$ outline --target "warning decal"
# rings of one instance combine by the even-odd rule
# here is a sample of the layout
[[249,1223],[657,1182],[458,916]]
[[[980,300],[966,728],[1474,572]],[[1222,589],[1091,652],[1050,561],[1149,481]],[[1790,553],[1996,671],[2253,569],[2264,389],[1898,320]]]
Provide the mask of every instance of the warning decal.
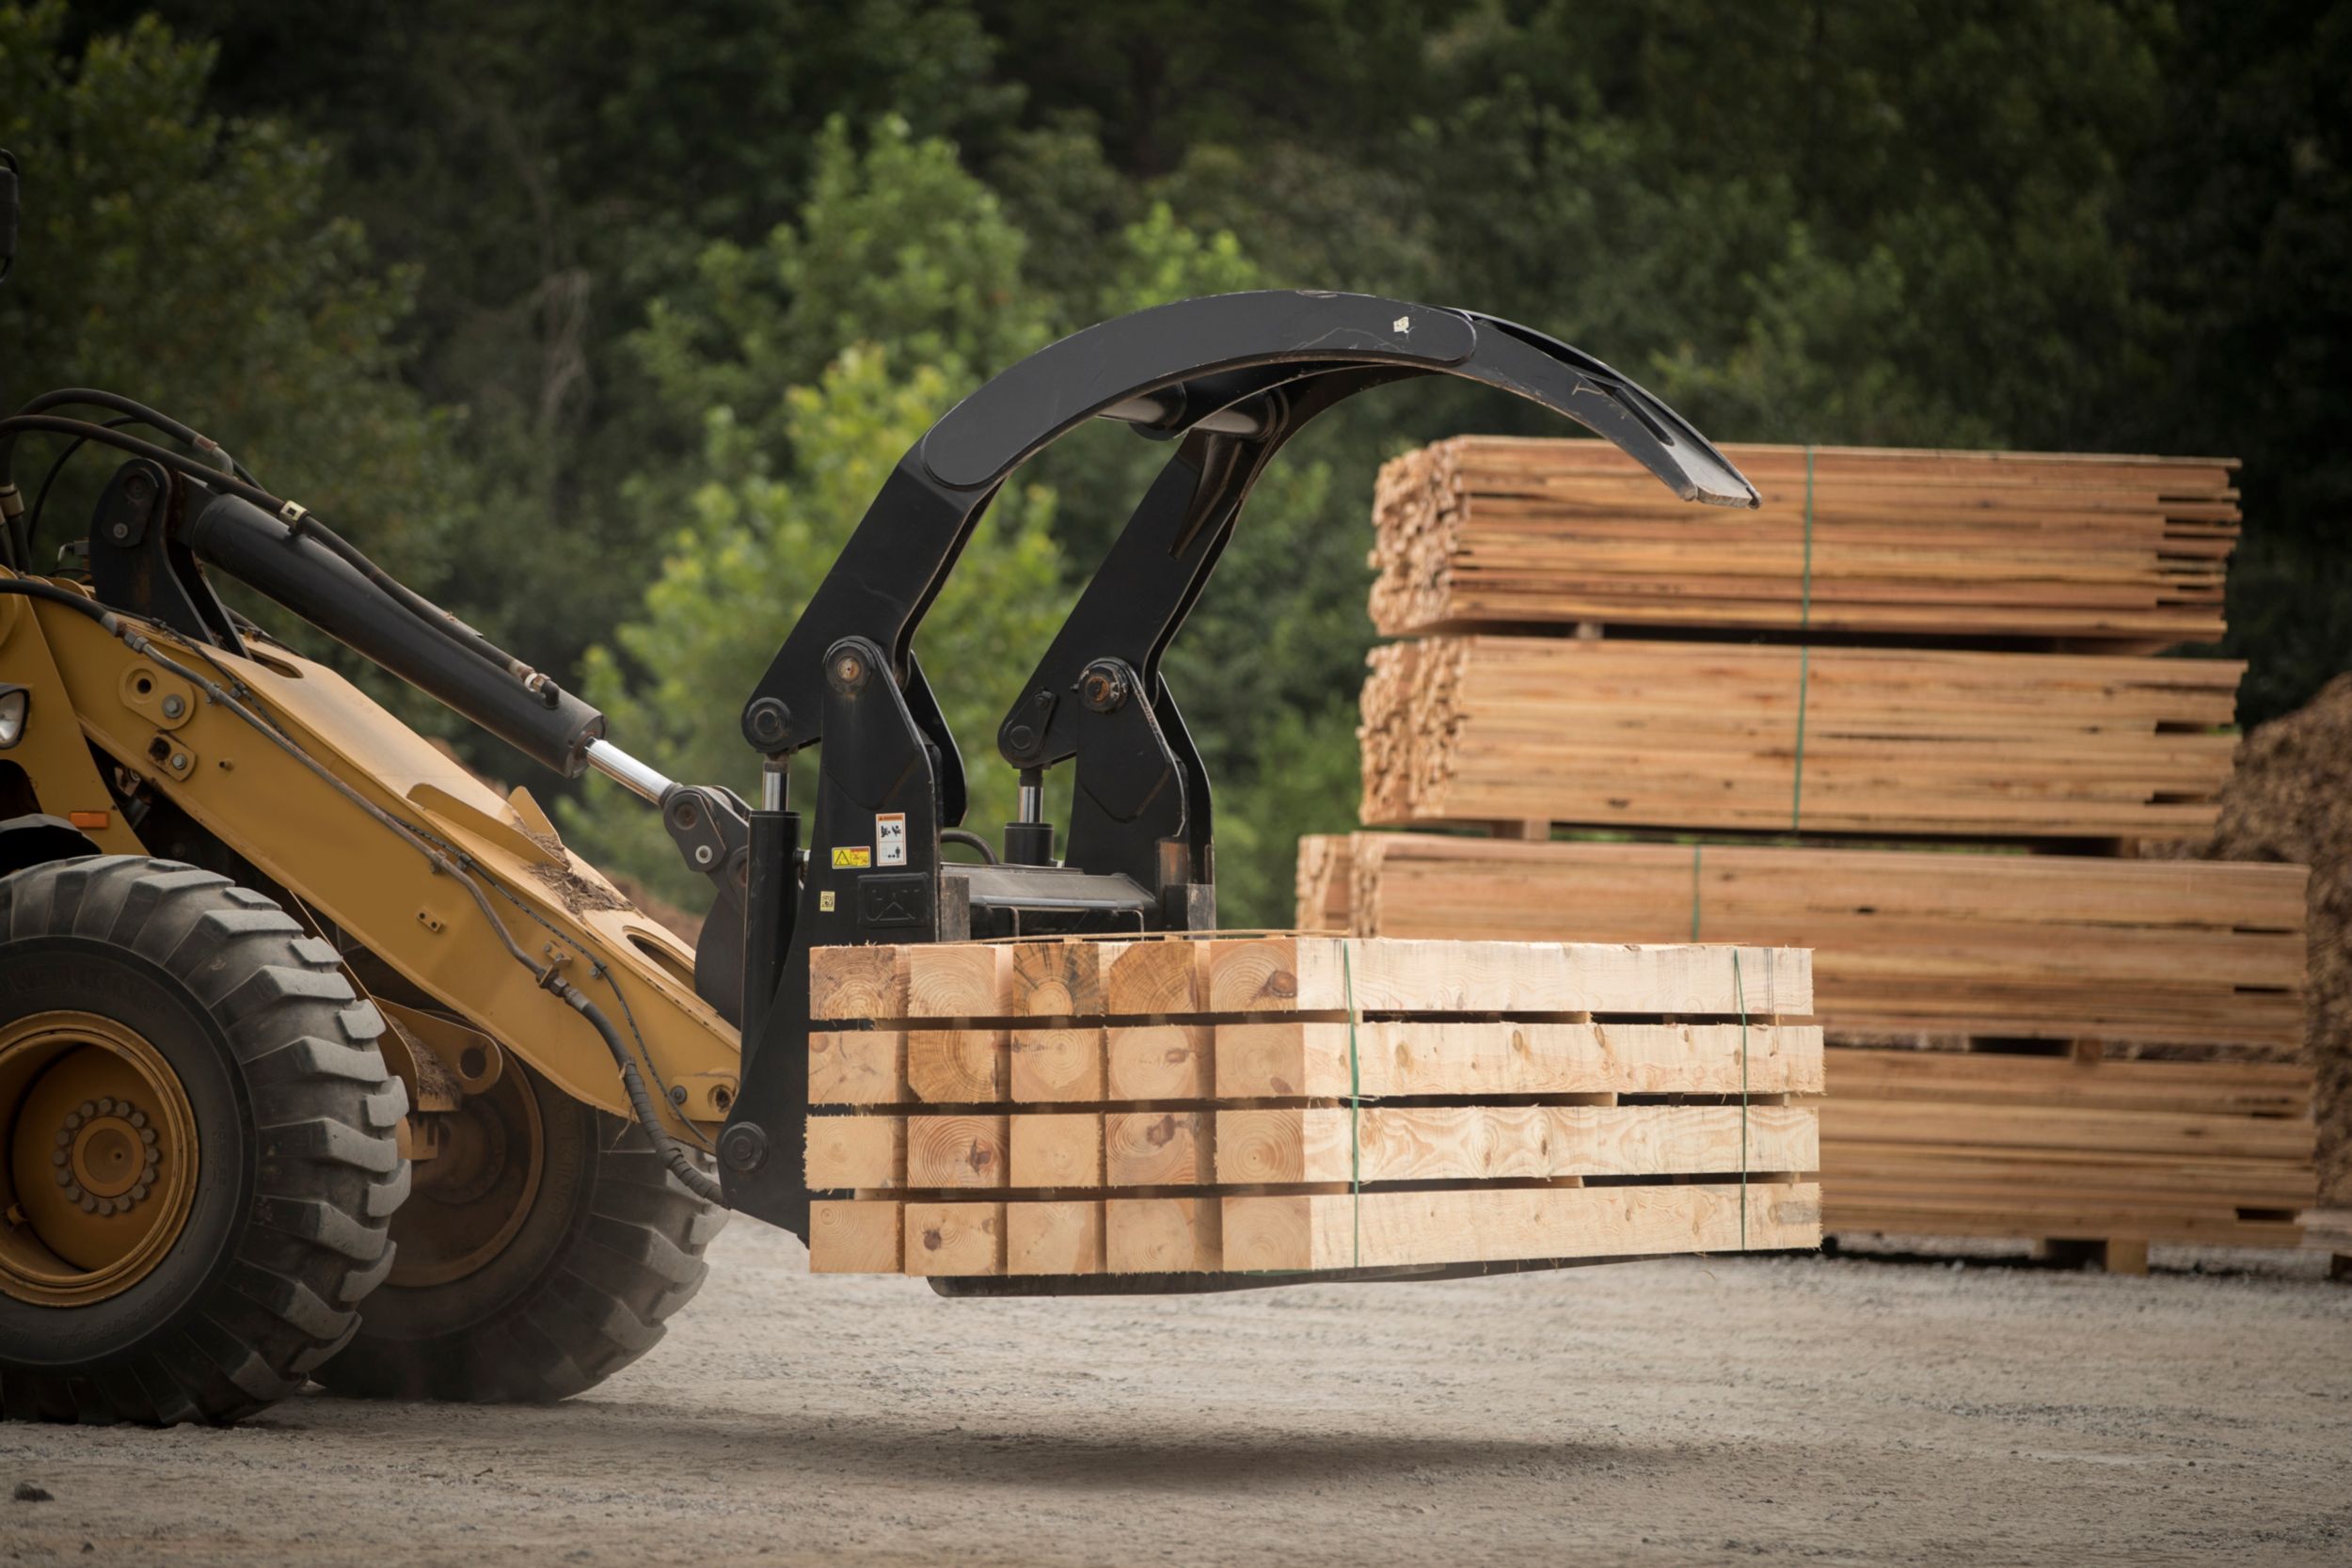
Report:
[[832,864],[834,869],[860,869],[868,867],[872,863],[870,848],[861,846],[835,847],[832,852]]
[[907,863],[907,832],[905,813],[877,814],[876,822],[876,864],[882,866],[904,866]]

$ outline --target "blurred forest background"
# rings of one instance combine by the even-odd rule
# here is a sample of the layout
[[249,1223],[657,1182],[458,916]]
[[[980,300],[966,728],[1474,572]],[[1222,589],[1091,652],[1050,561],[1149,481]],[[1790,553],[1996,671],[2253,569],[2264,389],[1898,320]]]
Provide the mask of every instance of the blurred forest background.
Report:
[[[0,7],[0,141],[24,163],[22,257],[0,296],[0,391],[95,383],[161,404],[224,440],[275,490],[301,498],[415,585],[607,706],[619,742],[678,775],[752,787],[739,705],[892,463],[951,401],[1026,351],[1101,317],[1188,294],[1276,285],[1375,291],[1521,318],[1616,364],[1722,439],[2120,450],[2241,455],[2248,526],[2231,586],[2232,652],[2251,659],[2241,721],[2282,714],[2352,660],[2352,7],[2267,0],[1301,0],[1301,4],[912,0],[54,0]],[[1427,384],[1358,400],[1297,442],[1260,494],[1169,668],[1219,782],[1220,880],[1228,923],[1288,922],[1292,839],[1353,823],[1371,478],[1378,460],[1441,434],[1548,428],[1511,399]],[[1106,425],[1066,441],[1002,497],[918,642],[977,773],[976,824],[1006,816],[1011,782],[992,752],[996,718],[1164,451]],[[530,778],[586,854],[675,890],[680,876],[658,824],[616,790]],[[520,759],[479,736],[460,741],[484,771],[516,778]],[[422,727],[453,729],[428,703],[402,701]]]

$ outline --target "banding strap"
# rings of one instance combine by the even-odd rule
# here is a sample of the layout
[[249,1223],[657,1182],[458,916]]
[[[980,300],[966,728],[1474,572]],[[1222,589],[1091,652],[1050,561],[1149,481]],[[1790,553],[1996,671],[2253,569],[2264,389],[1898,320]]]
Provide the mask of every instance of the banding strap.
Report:
[[1353,1265],[1361,1267],[1361,1197],[1359,1129],[1360,1076],[1358,1039],[1359,1011],[1353,995],[1351,944],[1342,941],[1343,990],[1348,1018],[1351,1200],[1354,1238]]
[[1731,951],[1736,1004],[1740,1014],[1740,1243],[1741,1252],[1748,1250],[1749,1093],[1749,1059],[1747,1013],[1745,1007],[1740,948],[1736,944]]

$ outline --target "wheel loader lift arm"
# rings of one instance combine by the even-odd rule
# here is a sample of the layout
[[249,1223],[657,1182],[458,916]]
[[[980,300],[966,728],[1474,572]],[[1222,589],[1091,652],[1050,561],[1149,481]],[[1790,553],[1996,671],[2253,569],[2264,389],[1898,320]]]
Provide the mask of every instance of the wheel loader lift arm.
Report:
[[[1416,375],[1451,374],[1526,397],[1612,440],[1687,500],[1753,508],[1756,492],[1698,432],[1636,385],[1571,347],[1499,319],[1386,298],[1269,291],[1191,300],[1113,320],[1066,338],[1008,369],[948,412],[901,458],[742,709],[742,732],[768,762],[769,794],[723,836],[726,800],[691,801],[709,843],[741,848],[743,1086],[719,1147],[730,1203],[806,1235],[809,1196],[802,1180],[808,1104],[809,952],[814,946],[1089,930],[1205,928],[1215,923],[1210,792],[1206,773],[1159,668],[1266,463],[1317,414],[1362,389]],[[1179,442],[999,727],[998,752],[1022,774],[1023,822],[1007,825],[1005,864],[947,866],[940,835],[964,816],[962,761],[912,647],[916,630],[986,507],[1021,462],[1095,416]],[[793,753],[822,741],[804,875],[794,876],[802,818],[785,808],[784,769]],[[1073,762],[1073,813],[1060,863],[1037,807],[1043,768]]]

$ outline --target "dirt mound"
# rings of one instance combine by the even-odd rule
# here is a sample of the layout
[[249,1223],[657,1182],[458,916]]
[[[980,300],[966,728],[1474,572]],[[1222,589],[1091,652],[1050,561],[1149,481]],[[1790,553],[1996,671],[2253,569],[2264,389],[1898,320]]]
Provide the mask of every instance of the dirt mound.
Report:
[[2295,862],[2312,867],[2308,907],[2310,958],[2308,1042],[2318,1077],[2322,1200],[2336,1207],[2352,1203],[2352,673],[2336,677],[2303,710],[2258,728],[2240,744],[2214,837],[2192,851],[2200,859]]

